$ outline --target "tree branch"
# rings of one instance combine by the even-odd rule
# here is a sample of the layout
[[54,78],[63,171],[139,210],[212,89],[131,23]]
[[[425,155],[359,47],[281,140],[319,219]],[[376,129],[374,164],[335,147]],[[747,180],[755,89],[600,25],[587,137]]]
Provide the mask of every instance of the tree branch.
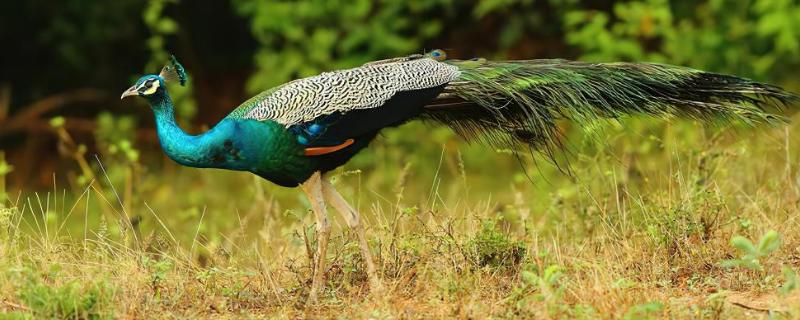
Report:
[[[108,95],[104,92],[96,89],[85,88],[59,94],[53,95],[38,101],[24,108],[18,113],[7,119],[2,116],[2,99],[0,99],[0,137],[14,132],[25,131],[30,131],[27,127],[41,118],[45,114],[49,112],[72,104],[81,103],[85,103],[100,102],[108,99]],[[6,96],[0,90],[0,97]]]
[[8,115],[10,109],[11,89],[10,85],[7,83],[2,83],[0,86],[0,124],[4,122]]

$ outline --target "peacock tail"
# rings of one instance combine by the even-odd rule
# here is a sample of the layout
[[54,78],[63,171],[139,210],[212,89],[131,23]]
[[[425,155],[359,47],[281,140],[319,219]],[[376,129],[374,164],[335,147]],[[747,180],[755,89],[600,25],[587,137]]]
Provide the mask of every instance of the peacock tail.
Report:
[[687,117],[704,121],[734,121],[749,124],[781,122],[783,118],[771,113],[767,109],[780,108],[799,97],[777,87],[733,76],[718,74],[670,65],[650,63],[589,63],[560,60],[491,61],[479,59],[467,61],[447,61],[450,65],[459,66],[460,76],[447,84],[443,92],[425,108],[424,117],[449,126],[467,139],[476,139],[496,146],[511,147],[529,146],[553,155],[552,150],[561,147],[556,121],[571,120],[581,125],[600,118],[613,119],[629,115],[648,115],[660,118]]

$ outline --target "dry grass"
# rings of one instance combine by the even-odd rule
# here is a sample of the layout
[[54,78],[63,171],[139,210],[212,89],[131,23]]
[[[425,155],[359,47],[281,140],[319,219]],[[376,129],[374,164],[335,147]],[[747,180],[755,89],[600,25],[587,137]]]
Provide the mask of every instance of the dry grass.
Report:
[[[800,317],[800,290],[791,290],[792,275],[800,266],[800,194],[795,127],[772,129],[757,135],[716,134],[708,137],[694,129],[664,128],[657,138],[618,130],[606,144],[583,146],[573,165],[577,182],[546,168],[529,174],[549,180],[532,184],[523,177],[494,186],[495,172],[479,178],[467,172],[480,171],[458,152],[445,152],[433,179],[415,176],[415,168],[406,166],[378,178],[357,173],[339,173],[336,184],[357,203],[366,216],[369,236],[385,281],[386,291],[370,296],[354,235],[335,219],[327,284],[319,305],[309,306],[304,303],[310,284],[310,247],[314,246],[312,218],[301,203],[282,209],[298,196],[239,175],[234,182],[249,186],[237,204],[204,203],[204,196],[188,195],[173,199],[160,188],[141,197],[149,203],[128,201],[123,212],[108,185],[96,182],[65,200],[61,192],[24,196],[8,203],[0,216],[0,306],[5,318],[369,318],[385,319],[482,318],[735,319]],[[726,267],[724,261],[740,259],[745,253],[730,243],[737,234],[757,243],[770,230],[776,230],[781,245],[757,257],[757,266]],[[186,219],[168,204],[179,201],[202,203]],[[173,173],[176,183],[197,171]],[[199,183],[220,177],[217,173],[203,173]],[[130,225],[125,215],[145,222]]]

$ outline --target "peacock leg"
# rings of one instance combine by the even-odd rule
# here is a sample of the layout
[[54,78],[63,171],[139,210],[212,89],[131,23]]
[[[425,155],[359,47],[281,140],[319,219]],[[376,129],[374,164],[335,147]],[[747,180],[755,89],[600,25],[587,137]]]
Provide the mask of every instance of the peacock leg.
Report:
[[322,180],[322,190],[325,198],[345,219],[349,227],[356,231],[362,255],[367,267],[367,273],[370,284],[371,291],[375,292],[380,291],[382,287],[380,279],[377,274],[376,270],[366,238],[364,229],[360,221],[360,216],[358,212],[351,207],[343,197],[339,194],[331,183],[326,180]]
[[314,211],[316,219],[317,250],[314,265],[312,284],[308,299],[310,303],[315,303],[322,288],[324,279],[326,254],[331,228],[328,218],[323,196],[321,174],[317,171],[305,182],[301,186],[307,195]]

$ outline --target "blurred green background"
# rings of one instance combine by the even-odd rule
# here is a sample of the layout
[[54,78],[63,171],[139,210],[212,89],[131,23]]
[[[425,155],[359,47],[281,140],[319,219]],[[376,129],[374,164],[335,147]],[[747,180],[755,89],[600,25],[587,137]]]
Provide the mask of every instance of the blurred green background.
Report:
[[[119,101],[119,94],[143,73],[156,73],[172,52],[183,62],[191,76],[188,88],[169,87],[179,107],[179,121],[188,132],[204,131],[248,97],[289,80],[375,60],[442,48],[453,58],[523,59],[564,58],[591,61],[645,61],[669,63],[752,78],[800,92],[800,2],[793,0],[612,1],[500,0],[466,1],[444,0],[392,1],[359,0],[273,1],[247,0],[127,0],[105,1],[68,0],[0,2],[0,151],[0,192],[16,203],[37,191],[50,201],[42,214],[57,221],[90,192],[98,210],[113,218],[123,206],[130,216],[155,226],[150,212],[157,212],[171,226],[196,223],[204,215],[220,217],[218,223],[203,224],[201,232],[213,238],[216,230],[233,229],[244,216],[268,213],[270,220],[298,220],[305,216],[301,193],[278,188],[244,173],[181,168],[164,157],[158,147],[151,113],[143,101]],[[574,179],[582,177],[580,168],[602,161],[618,164],[633,181],[638,173],[665,167],[675,149],[700,150],[717,131],[686,122],[669,125],[656,121],[637,119],[605,127],[599,142],[579,138],[589,130],[566,127],[576,174],[572,178],[537,160],[523,170],[510,152],[465,144],[449,130],[416,123],[388,131],[372,147],[335,174],[346,196],[365,210],[381,213],[380,205],[471,205],[482,202],[513,203],[519,193],[545,210],[557,199],[575,194]],[[668,175],[650,178],[670,180]]]

